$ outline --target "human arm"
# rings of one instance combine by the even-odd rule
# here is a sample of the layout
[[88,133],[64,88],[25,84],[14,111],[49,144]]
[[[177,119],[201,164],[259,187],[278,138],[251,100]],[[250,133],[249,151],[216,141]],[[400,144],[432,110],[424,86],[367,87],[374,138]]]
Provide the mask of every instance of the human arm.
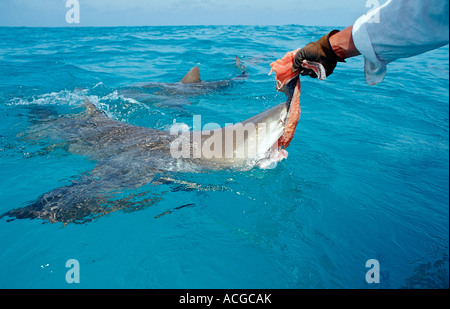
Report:
[[[410,57],[439,47],[448,43],[448,15],[449,0],[390,0],[381,6],[372,10],[367,14],[360,17],[354,25],[339,32],[333,31],[315,42],[307,45],[297,53],[293,66],[293,70],[300,70],[301,74],[316,77],[311,70],[304,69],[301,65],[303,60],[316,61],[323,64],[329,77],[338,62],[343,62],[347,58],[362,54],[365,59],[365,76],[368,84],[375,84],[382,81],[386,72],[386,65],[396,59]],[[326,57],[317,57],[328,50],[333,50],[333,53],[328,52]]]

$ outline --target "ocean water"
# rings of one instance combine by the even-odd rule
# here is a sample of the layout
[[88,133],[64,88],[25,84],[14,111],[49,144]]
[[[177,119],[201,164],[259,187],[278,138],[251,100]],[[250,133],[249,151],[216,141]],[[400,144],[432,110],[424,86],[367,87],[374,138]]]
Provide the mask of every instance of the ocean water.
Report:
[[[294,139],[288,149],[289,157],[273,169],[183,174],[183,182],[149,186],[161,196],[157,203],[116,211],[83,224],[46,223],[39,220],[0,218],[0,288],[405,288],[449,288],[449,53],[448,45],[423,55],[389,64],[386,80],[375,87],[365,85],[362,57],[358,57],[338,66],[333,75],[324,82],[302,77],[301,118]],[[0,213],[29,205],[44,193],[69,184],[94,168],[96,163],[81,154],[74,154],[49,142],[32,140],[27,133],[37,120],[83,111],[84,95],[112,118],[131,124],[165,130],[175,121],[192,124],[192,115],[202,115],[202,123],[213,122],[222,124],[244,120],[283,101],[284,95],[276,92],[274,77],[268,75],[271,62],[332,30],[326,27],[272,26],[193,27],[51,28],[0,28]],[[203,81],[228,81],[222,86],[182,92],[158,87],[159,83],[177,83],[191,67],[199,65]],[[380,266],[380,283],[368,284],[366,261],[376,259]],[[66,273],[72,269],[65,264],[71,258],[79,261],[80,283],[67,284]],[[248,68],[248,79],[229,81],[239,73],[233,64],[237,54]],[[154,84],[145,91],[135,85]]]

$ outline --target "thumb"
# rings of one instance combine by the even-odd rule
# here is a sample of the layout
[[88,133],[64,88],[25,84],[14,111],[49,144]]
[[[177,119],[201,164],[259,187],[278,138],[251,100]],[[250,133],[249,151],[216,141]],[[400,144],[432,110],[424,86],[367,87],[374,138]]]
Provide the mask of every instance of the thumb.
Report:
[[299,70],[302,66],[303,58],[300,52],[300,51],[295,55],[294,60],[292,67],[292,71],[295,72]]

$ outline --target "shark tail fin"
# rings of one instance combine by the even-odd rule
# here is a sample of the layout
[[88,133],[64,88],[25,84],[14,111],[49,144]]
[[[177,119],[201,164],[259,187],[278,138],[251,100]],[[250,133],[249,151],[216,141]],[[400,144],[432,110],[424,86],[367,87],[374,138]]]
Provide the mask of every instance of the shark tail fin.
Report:
[[247,68],[242,62],[238,56],[236,54],[236,59],[235,66],[240,70],[242,74],[246,74],[247,72]]
[[195,83],[201,82],[199,67],[197,66],[196,66],[190,70],[183,78],[180,82],[184,84]]

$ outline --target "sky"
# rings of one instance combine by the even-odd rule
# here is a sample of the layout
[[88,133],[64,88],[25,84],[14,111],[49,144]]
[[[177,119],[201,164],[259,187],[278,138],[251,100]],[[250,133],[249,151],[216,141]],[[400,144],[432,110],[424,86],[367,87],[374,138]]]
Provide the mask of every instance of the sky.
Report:
[[[62,27],[69,26],[146,26],[169,25],[275,25],[292,24],[326,26],[349,26],[360,16],[369,10],[366,6],[367,0],[252,0],[106,0],[0,0],[0,26]],[[79,2],[79,23],[67,23],[66,14],[73,6],[66,7],[66,3],[72,1]]]

